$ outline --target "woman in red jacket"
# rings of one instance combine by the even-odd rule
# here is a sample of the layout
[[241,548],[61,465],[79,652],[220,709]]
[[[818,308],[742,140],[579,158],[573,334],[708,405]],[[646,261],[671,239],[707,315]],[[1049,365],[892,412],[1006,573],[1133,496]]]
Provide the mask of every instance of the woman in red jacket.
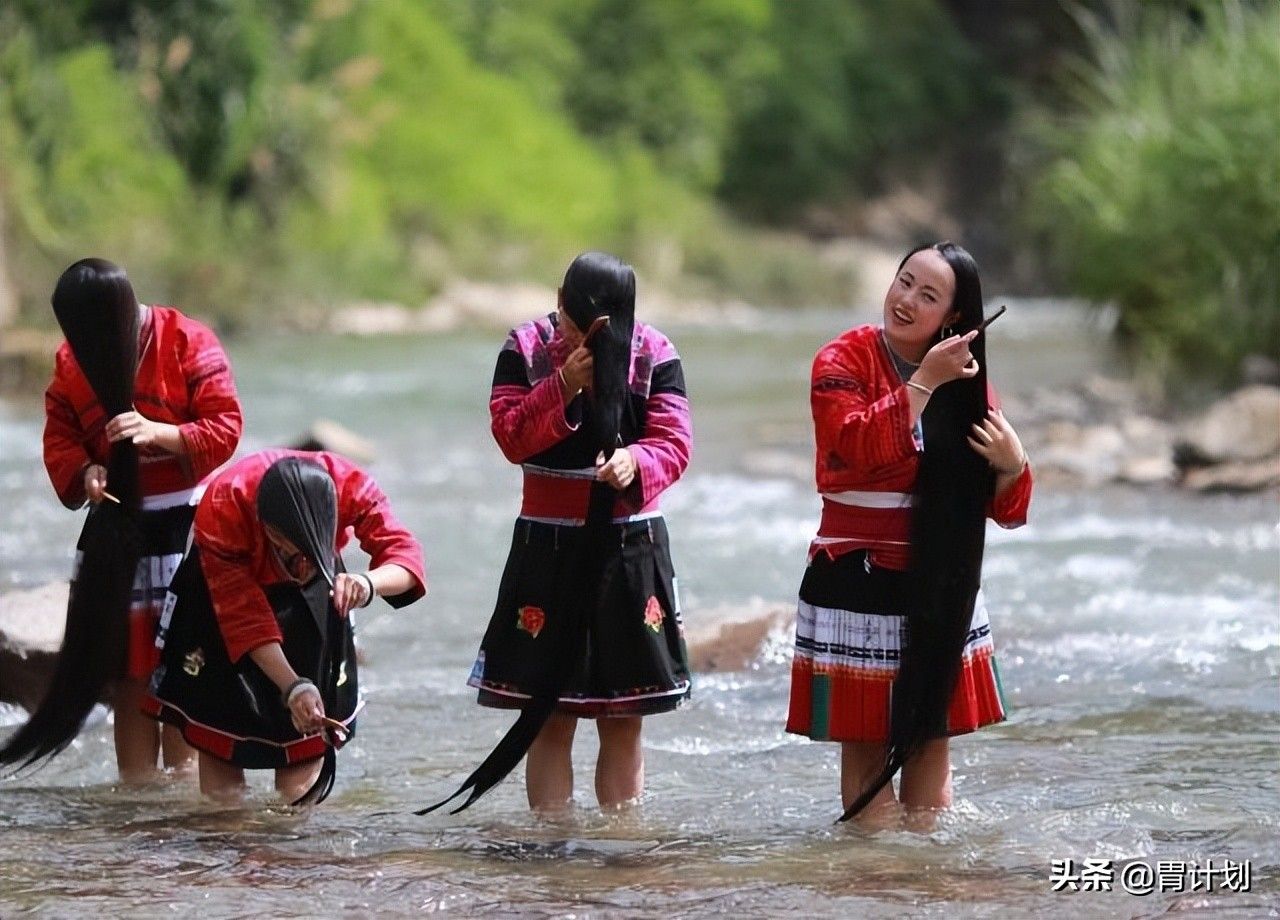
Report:
[[[219,798],[237,797],[244,787],[244,769],[276,769],[276,787],[288,801],[320,802],[333,781],[334,751],[353,735],[360,702],[351,611],[382,595],[395,607],[405,606],[427,593],[421,546],[393,515],[385,495],[365,472],[336,454],[271,449],[237,460],[209,482],[196,513],[191,548],[174,578],[159,636],[164,648],[145,705],[147,713],[180,728],[186,740],[200,751],[201,792]],[[347,573],[340,555],[350,529],[371,560],[368,572]]]
[[[159,727],[140,713],[139,706],[156,659],[155,630],[161,603],[181,556],[193,516],[195,487],[200,480],[232,456],[242,432],[242,415],[229,362],[214,332],[171,307],[139,305],[122,269],[103,259],[84,259],[67,269],[57,288],[63,301],[83,299],[85,311],[110,309],[96,299],[99,288],[117,287],[125,293],[123,308],[137,312],[138,351],[132,410],[108,418],[67,341],[57,350],[54,375],[45,395],[44,464],[59,499],[71,510],[103,501],[113,486],[107,479],[108,454],[112,443],[128,440],[137,448],[142,550],[137,565],[129,627],[127,662],[113,692],[116,756],[121,778],[128,782],[146,781],[155,775],[160,747]],[[173,768],[190,762],[193,754],[175,732],[164,732],[164,764]]]
[[968,252],[949,242],[909,252],[884,299],[883,325],[851,328],[819,351],[813,364],[811,400],[816,436],[816,478],[824,509],[800,592],[788,731],[842,744],[841,784],[846,816],[895,802],[891,776],[902,769],[898,801],[911,808],[936,809],[951,804],[948,738],[1002,720],[1005,716],[985,605],[979,587],[985,516],[1008,528],[1025,522],[1033,482],[1018,435],[1001,413],[986,382],[981,292],[977,268]]

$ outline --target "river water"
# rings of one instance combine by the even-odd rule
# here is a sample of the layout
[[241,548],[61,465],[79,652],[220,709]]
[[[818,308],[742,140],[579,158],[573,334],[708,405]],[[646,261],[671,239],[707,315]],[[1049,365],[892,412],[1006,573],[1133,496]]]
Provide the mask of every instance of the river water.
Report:
[[[1196,498],[1165,490],[1041,490],[1024,529],[990,529],[985,581],[1011,719],[953,744],[956,804],[930,835],[837,828],[837,748],[785,735],[789,647],[780,635],[748,670],[699,676],[690,705],[645,724],[648,789],[642,806],[625,815],[601,815],[591,795],[594,732],[580,731],[577,811],[554,823],[529,816],[518,773],[463,815],[417,818],[408,813],[450,792],[509,726],[512,716],[478,708],[464,683],[493,601],[519,494],[519,472],[502,460],[487,431],[486,390],[501,334],[467,332],[432,338],[263,337],[230,343],[248,419],[244,450],[287,442],[318,415],[335,419],[378,443],[373,471],[428,552],[431,596],[403,612],[375,605],[360,620],[368,707],[357,739],[342,754],[334,797],[308,814],[274,806],[262,774],[246,807],[227,809],[201,802],[188,782],[142,791],[115,789],[109,725],[99,717],[66,752],[41,771],[0,783],[0,916],[261,917],[397,916],[446,911],[458,916],[1041,916],[1276,915],[1280,884],[1278,511],[1274,496]],[[808,366],[815,348],[857,317],[815,312],[723,328],[673,326],[694,407],[696,450],[689,474],[665,499],[688,624],[793,604],[819,507],[809,477]],[[40,406],[34,401],[0,405],[0,592],[66,577],[80,518],[57,505],[39,464]],[[1111,363],[1093,323],[1064,306],[1024,303],[991,332],[993,376],[1007,392],[1066,382]],[[1116,874],[1110,891],[1054,891],[1051,860],[1104,860]],[[1250,863],[1251,892],[1226,891],[1226,876],[1189,877],[1212,862]],[[1147,896],[1125,892],[1119,874],[1138,862],[1165,873]],[[0,725],[18,724],[22,713],[0,706]]]

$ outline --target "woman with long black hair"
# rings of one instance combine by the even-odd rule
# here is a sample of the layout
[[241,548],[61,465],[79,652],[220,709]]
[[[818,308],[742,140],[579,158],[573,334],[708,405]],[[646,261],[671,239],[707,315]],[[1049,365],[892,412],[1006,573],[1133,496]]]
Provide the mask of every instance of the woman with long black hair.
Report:
[[522,710],[513,728],[455,795],[471,790],[463,809],[508,774],[527,752],[526,788],[530,805],[537,810],[561,809],[571,802],[573,787],[572,743],[579,718],[594,719],[600,741],[594,788],[600,805],[614,808],[637,799],[643,790],[644,763],[640,740],[643,716],[674,710],[689,696],[690,684],[679,602],[659,496],[684,472],[691,452],[691,425],[680,359],[670,341],[655,329],[635,320],[636,279],[631,267],[612,255],[588,251],[575,259],[564,276],[556,312],[513,330],[498,357],[490,401],[491,429],[506,458],[523,467],[523,501],[495,607],[470,679],[483,706]]
[[[368,474],[340,456],[326,452],[271,450],[248,455],[227,467],[209,482],[196,512],[189,551],[175,575],[159,632],[163,648],[144,706],[145,712],[180,729],[187,741],[200,751],[200,790],[215,799],[237,798],[244,789],[244,769],[275,769],[276,788],[289,803],[310,804],[323,800],[333,784],[337,750],[353,735],[361,704],[351,613],[381,595],[395,608],[410,604],[427,593],[421,545],[393,516],[387,497]],[[351,532],[371,559],[368,572],[347,572],[340,554]]]
[[[79,542],[62,655],[45,702],[0,751],[0,764],[31,763],[60,751],[74,736],[106,683],[112,685],[116,758],[121,779],[140,783],[156,776],[162,732],[138,710],[156,658],[155,631],[160,605],[186,543],[197,483],[231,456],[241,436],[242,416],[229,361],[213,331],[171,307],[140,305],[124,269],[106,260],[91,258],[77,261],[60,276],[52,297],[53,311],[67,339],[56,353],[54,376],[45,394],[44,464],[57,496],[70,509],[92,506]],[[175,731],[163,732],[163,763],[170,768],[189,765],[193,754]]]
[[1031,473],[1017,434],[998,408],[987,382],[981,286],[976,263],[962,247],[945,242],[913,250],[904,258],[884,299],[882,326],[866,325],[847,331],[818,351],[812,370],[811,401],[816,437],[816,477],[824,508],[800,594],[787,731],[842,743],[841,786],[846,819],[871,808],[879,821],[895,799],[891,778],[902,770],[897,800],[928,824],[932,811],[951,802],[948,738],[1004,719],[1005,713],[980,580],[986,517],[1008,528],[1025,523],[1032,487]]

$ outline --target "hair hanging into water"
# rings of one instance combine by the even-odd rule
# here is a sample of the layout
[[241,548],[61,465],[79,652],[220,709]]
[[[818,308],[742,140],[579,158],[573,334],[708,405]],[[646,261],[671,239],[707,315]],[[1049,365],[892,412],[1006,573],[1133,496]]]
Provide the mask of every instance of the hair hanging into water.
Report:
[[[120,504],[105,501],[90,510],[78,542],[82,555],[70,591],[62,650],[46,696],[27,722],[0,748],[0,765],[30,766],[57,754],[73,740],[108,683],[122,676],[127,652],[129,607],[141,543],[136,517],[139,509],[138,454],[131,440],[113,442],[107,464],[107,487]],[[52,297],[52,308],[73,354],[108,419],[131,409],[138,357],[139,305],[125,271],[106,260],[89,258],[72,264],[59,278]]]
[[[987,370],[984,335],[978,335],[968,346],[980,369],[973,378],[958,379],[937,388],[921,416],[924,445],[915,486],[911,530],[911,581],[913,594],[907,618],[908,634],[892,690],[888,753],[884,769],[846,810],[840,820],[848,820],[862,810],[927,740],[946,736],[949,704],[958,677],[980,581],[985,539],[985,508],[995,485],[990,465],[967,444],[972,425],[980,422],[987,413]],[[939,253],[955,274],[952,310],[960,314],[952,326],[958,335],[976,328],[983,320],[983,302],[978,268],[970,253],[951,241],[914,248],[900,263],[899,272],[911,256],[927,248]],[[943,340],[941,329],[933,344]]]

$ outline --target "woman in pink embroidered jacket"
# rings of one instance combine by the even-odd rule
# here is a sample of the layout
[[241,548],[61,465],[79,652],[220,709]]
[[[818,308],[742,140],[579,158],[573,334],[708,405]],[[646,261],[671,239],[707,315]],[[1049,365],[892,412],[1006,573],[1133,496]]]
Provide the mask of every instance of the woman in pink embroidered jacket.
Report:
[[513,330],[498,357],[490,404],[493,434],[505,456],[524,470],[523,501],[496,606],[470,678],[482,705],[525,710],[505,742],[510,757],[487,778],[474,777],[472,800],[509,771],[528,748],[527,794],[535,809],[561,808],[570,803],[573,788],[572,743],[578,718],[595,719],[601,745],[594,786],[601,806],[618,806],[636,799],[643,789],[642,716],[673,710],[689,697],[690,684],[677,589],[658,497],[686,470],[691,448],[690,415],[680,360],[670,341],[656,329],[634,320],[635,280],[631,267],[605,253],[585,253],[571,264],[558,295],[558,311]]

